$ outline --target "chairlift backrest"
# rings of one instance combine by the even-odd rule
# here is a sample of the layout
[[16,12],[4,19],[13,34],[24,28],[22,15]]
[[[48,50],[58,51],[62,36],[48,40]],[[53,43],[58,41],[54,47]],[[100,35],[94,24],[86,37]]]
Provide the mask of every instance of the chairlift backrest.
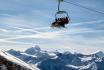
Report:
[[66,18],[66,16],[69,20],[69,16],[67,12],[65,11],[58,11],[57,13],[56,11],[55,18],[55,19],[64,18]]

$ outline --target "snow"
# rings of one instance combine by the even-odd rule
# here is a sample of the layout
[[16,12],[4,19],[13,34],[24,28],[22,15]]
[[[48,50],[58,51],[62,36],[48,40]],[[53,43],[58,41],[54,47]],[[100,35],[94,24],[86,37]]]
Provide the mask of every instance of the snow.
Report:
[[93,63],[90,63],[87,65],[86,66],[84,65],[79,68],[82,70],[87,69],[91,67],[93,65],[95,65],[95,62],[91,62]]
[[65,66],[73,68],[77,69],[80,68],[78,66],[70,65],[70,64]]
[[[8,60],[18,64],[29,69],[34,70],[33,68],[23,61],[13,56],[6,52],[0,51],[0,55]],[[37,70],[36,68],[35,70]]]
[[47,53],[51,56],[56,56],[56,54],[52,53]]
[[50,59],[57,59],[59,57],[57,56],[54,57]]
[[30,66],[34,68],[36,70],[41,70],[36,68],[38,66],[35,64],[30,64]]
[[97,66],[96,66],[95,62],[93,62],[89,64],[85,66],[85,65],[80,66],[76,66],[69,64],[65,66],[69,67],[80,70],[84,70],[88,69],[93,65],[92,69],[90,70],[97,70]]
[[37,56],[25,53],[20,53],[27,56],[30,56],[38,58],[37,57]]
[[92,60],[92,57],[82,57],[84,58],[80,58],[82,62],[86,62],[87,61]]

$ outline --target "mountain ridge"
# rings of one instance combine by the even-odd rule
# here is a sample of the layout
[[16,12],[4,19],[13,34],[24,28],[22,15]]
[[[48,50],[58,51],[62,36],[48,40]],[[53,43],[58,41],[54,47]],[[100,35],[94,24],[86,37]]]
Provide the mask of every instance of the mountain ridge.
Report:
[[0,70],[15,70],[19,69],[24,70],[40,70],[38,68],[34,67],[34,68],[30,66],[30,65],[23,61],[18,58],[17,58],[14,56],[4,51],[0,51]]
[[[15,56],[28,63],[36,65],[38,65],[36,66],[42,70],[104,70],[104,66],[103,68],[104,62],[104,53],[102,51],[98,51],[95,53],[87,55],[79,53],[72,53],[68,51],[62,53],[58,51],[55,51],[53,52],[41,50],[42,49],[38,46],[39,47],[35,47],[29,48],[25,51],[23,52],[18,52],[17,50],[17,54],[15,50],[15,55],[12,51],[11,53],[10,50],[7,52]],[[26,51],[30,51],[30,52],[27,53]],[[32,54],[31,52],[32,49]]]

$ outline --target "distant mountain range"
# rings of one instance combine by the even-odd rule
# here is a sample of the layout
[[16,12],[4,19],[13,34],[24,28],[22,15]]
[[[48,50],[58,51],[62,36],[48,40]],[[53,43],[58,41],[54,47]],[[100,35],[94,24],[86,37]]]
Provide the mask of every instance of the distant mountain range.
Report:
[[63,53],[56,51],[52,52],[41,50],[39,46],[37,46],[29,48],[23,52],[14,50],[12,49],[8,51],[7,52],[16,57],[26,62],[27,63],[37,65],[38,68],[40,68],[40,70],[104,70],[104,53],[100,51],[93,54],[86,55],[79,53],[71,53],[69,52],[70,50]]

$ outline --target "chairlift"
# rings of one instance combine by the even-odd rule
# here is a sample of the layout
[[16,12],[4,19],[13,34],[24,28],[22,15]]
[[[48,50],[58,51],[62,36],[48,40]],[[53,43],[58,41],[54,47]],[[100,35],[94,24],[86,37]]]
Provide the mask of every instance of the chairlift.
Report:
[[60,4],[60,0],[59,1],[58,8],[58,12],[56,12],[55,16],[55,20],[52,24],[51,27],[61,27],[65,28],[65,25],[69,23],[70,19],[68,13],[65,11],[61,11],[59,10]]

